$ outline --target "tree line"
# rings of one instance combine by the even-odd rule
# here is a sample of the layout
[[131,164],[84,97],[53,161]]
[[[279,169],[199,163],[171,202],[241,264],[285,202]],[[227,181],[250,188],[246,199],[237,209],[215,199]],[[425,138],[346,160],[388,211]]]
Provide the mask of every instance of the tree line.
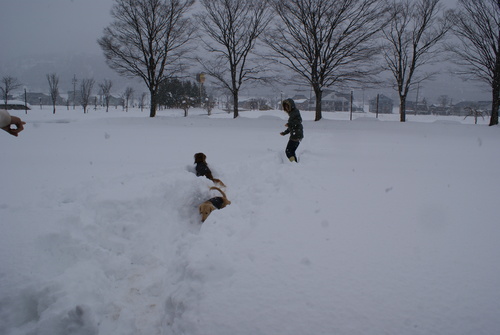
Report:
[[[116,105],[116,100],[119,100],[124,110],[128,110],[128,108],[134,99],[135,90],[131,87],[126,87],[123,93],[116,99],[111,95],[113,84],[111,80],[105,79],[100,83],[97,84],[93,78],[84,78],[78,81],[75,76],[72,81],[75,85],[65,102],[69,106],[72,101],[74,108],[76,104],[82,105],[85,114],[89,106],[93,103],[97,106],[97,96],[93,95],[96,87],[98,88],[99,104],[106,107],[107,113],[113,97]],[[204,86],[190,80],[181,80],[177,78],[164,80],[160,85],[157,102],[159,106],[166,108],[179,108],[188,109],[195,106],[204,107],[208,109],[208,105],[211,101],[208,97]],[[56,73],[46,74],[49,88],[49,97],[53,107],[53,113],[56,114],[56,105],[65,101],[60,96],[59,77]],[[7,106],[10,93],[23,85],[16,78],[9,76],[1,77],[0,85],[5,106]],[[147,93],[143,92],[137,99],[140,108],[142,109],[146,104]],[[79,82],[78,86],[75,84]]]
[[[238,117],[238,102],[241,89],[248,84],[308,84],[314,92],[316,101],[315,121],[322,119],[322,94],[327,89],[349,87],[392,86],[399,96],[400,122],[406,121],[406,102],[408,94],[412,89],[437,74],[430,66],[445,60],[452,61],[456,66],[455,73],[463,78],[478,80],[488,84],[491,89],[492,103],[490,125],[498,125],[498,110],[500,103],[500,2],[496,0],[457,0],[457,8],[446,10],[441,0],[200,0],[201,9],[194,8],[195,0],[115,0],[111,11],[112,23],[107,26],[98,42],[110,67],[123,76],[141,78],[149,91],[150,118],[156,115],[162,85],[184,74],[195,66],[215,80],[216,85],[232,96],[234,118]],[[283,69],[288,69],[293,75],[284,78]],[[381,81],[385,73],[390,79]]]

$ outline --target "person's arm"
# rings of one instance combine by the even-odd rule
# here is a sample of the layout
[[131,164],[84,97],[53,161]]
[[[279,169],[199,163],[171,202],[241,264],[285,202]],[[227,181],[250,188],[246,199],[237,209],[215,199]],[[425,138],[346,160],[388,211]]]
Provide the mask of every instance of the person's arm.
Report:
[[280,133],[283,137],[284,136],[288,134],[293,131],[294,119],[293,112],[291,112],[290,114],[289,112],[289,117],[288,122],[284,126],[288,128],[286,130]]
[[288,122],[285,126],[288,128],[284,131],[280,133],[283,137],[284,136],[290,133],[290,128]]

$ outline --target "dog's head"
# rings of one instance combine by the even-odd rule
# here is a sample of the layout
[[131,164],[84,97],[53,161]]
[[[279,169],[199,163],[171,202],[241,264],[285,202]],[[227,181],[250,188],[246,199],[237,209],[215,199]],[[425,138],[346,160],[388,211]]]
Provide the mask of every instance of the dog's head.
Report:
[[201,221],[204,222],[215,208],[212,203],[208,202],[203,202],[199,207],[199,212],[201,216]]
[[194,163],[206,163],[206,155],[203,153],[196,153],[194,156]]

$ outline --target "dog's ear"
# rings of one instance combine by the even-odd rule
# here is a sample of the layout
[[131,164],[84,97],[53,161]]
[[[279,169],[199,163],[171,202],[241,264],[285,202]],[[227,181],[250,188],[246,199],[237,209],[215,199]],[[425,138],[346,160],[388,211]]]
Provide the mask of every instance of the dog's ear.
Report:
[[202,153],[196,153],[194,156],[195,163],[200,163],[205,162],[206,159],[206,155]]
[[203,222],[206,220],[213,210],[213,207],[207,204],[204,203],[199,206],[199,207],[201,218],[201,222]]

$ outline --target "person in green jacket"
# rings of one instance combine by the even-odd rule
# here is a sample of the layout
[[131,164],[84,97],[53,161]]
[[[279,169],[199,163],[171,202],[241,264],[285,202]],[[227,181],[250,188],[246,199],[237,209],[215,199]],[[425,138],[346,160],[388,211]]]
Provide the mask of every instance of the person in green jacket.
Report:
[[284,126],[288,128],[283,132],[279,133],[283,136],[290,134],[290,136],[285,152],[286,155],[291,162],[298,162],[298,159],[296,155],[296,150],[299,146],[300,142],[303,138],[303,132],[302,119],[300,113],[300,111],[296,108],[295,103],[292,99],[287,99],[282,102],[283,109],[289,116],[288,123]]

